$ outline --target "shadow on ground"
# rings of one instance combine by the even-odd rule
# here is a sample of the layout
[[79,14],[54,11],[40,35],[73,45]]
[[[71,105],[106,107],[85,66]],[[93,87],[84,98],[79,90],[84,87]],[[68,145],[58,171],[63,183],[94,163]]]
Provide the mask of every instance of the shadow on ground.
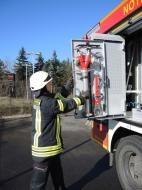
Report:
[[107,170],[110,169],[109,164],[108,166],[109,160],[109,156],[107,153],[102,159],[97,162],[91,170],[82,177],[79,180],[68,187],[68,190],[80,190],[85,186],[91,181],[95,179],[97,177],[102,173]]

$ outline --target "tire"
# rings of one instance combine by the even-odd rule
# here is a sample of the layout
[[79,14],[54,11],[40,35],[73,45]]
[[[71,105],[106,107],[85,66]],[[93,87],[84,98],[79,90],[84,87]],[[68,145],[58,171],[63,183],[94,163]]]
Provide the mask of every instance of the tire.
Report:
[[121,185],[124,190],[142,190],[142,137],[134,135],[133,136],[129,136],[121,139],[117,147],[117,149],[115,155],[115,161],[116,171]]

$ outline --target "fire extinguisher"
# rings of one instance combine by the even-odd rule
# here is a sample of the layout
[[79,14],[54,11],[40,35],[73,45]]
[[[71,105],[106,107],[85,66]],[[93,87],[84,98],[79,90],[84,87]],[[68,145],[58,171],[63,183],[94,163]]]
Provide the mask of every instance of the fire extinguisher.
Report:
[[94,109],[95,107],[94,112],[96,116],[100,115],[102,111],[101,104],[101,99],[100,84],[100,78],[99,74],[95,74],[94,76],[93,85],[93,90],[92,88],[93,92],[93,99]]

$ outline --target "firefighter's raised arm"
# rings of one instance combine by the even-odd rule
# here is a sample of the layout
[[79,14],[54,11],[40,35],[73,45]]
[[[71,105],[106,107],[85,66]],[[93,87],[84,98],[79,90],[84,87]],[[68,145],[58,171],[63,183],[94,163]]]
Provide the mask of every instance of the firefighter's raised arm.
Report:
[[54,110],[55,110],[55,114],[62,113],[66,113],[72,111],[72,110],[77,108],[78,106],[83,105],[84,105],[85,101],[86,100],[82,97],[73,97],[75,98],[58,99],[55,101],[55,105]]

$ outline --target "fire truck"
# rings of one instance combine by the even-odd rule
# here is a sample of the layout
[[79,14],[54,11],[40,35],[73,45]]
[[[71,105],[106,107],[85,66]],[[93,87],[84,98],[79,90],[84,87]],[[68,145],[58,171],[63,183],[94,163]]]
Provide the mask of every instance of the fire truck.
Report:
[[76,112],[76,116],[86,117],[92,121],[92,129],[91,138],[108,151],[110,156],[110,165],[115,165],[117,174],[121,185],[124,190],[138,190],[142,189],[142,0],[124,0],[104,18],[84,35],[83,39],[77,40],[72,40],[72,60],[74,83],[74,94],[78,96],[83,95],[86,99],[85,106],[80,106]]

